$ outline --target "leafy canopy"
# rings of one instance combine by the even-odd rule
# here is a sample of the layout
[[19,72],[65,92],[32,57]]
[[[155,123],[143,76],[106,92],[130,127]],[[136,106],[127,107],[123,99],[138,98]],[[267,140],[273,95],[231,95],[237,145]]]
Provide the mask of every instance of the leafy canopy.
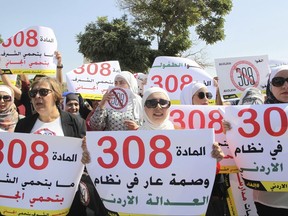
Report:
[[85,32],[77,34],[77,43],[79,43],[79,52],[83,53],[84,57],[88,58],[93,62],[97,62],[113,60],[118,60],[121,66],[121,70],[138,71],[146,71],[150,64],[148,57],[150,52],[150,48],[151,43],[143,37],[141,31],[130,26],[127,21],[127,16],[123,16],[122,18],[118,19],[114,19],[109,23],[107,17],[98,17],[97,21],[88,24],[85,28]]

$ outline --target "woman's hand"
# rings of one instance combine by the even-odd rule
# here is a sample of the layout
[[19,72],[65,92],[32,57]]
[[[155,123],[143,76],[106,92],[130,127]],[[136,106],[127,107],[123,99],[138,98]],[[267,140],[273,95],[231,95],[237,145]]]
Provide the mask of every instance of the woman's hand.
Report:
[[222,121],[223,129],[223,133],[226,134],[226,132],[232,129],[230,122],[229,122],[225,120]]
[[135,124],[137,123],[132,120],[124,120],[124,123],[127,128],[127,130],[137,130],[139,127],[139,125]]
[[213,158],[217,159],[217,162],[220,162],[224,157],[224,153],[218,143],[219,142],[215,142],[213,145],[211,155]]
[[103,97],[99,104],[100,109],[104,109],[106,103],[112,98],[113,94],[111,91],[111,93],[107,91],[103,96]]
[[81,146],[83,151],[82,153],[82,157],[81,161],[84,165],[90,163],[91,161],[90,153],[89,152],[87,148],[86,139],[86,135],[82,140],[82,144]]

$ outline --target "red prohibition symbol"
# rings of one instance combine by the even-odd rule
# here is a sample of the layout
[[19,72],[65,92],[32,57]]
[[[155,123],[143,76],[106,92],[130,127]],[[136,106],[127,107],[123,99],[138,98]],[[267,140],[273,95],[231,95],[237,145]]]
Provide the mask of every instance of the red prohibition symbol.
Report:
[[108,102],[111,107],[116,110],[118,110],[122,109],[127,105],[128,101],[128,97],[127,93],[124,89],[120,88],[114,88],[110,91],[114,94],[114,97],[110,100]]
[[248,87],[258,87],[260,80],[260,75],[258,70],[251,62],[243,60],[243,61],[236,62],[232,67],[230,71],[230,78],[235,88],[236,88],[241,91],[243,91]]

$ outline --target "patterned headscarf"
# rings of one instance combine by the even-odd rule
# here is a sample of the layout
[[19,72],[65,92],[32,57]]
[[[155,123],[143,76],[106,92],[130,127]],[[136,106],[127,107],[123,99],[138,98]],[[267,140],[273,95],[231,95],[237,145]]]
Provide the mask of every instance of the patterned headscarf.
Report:
[[5,131],[13,132],[18,121],[19,117],[16,107],[14,103],[14,94],[13,90],[9,87],[5,85],[0,85],[0,92],[4,92],[8,94],[12,99],[9,103],[9,105],[5,111],[0,112],[0,129],[4,130]]

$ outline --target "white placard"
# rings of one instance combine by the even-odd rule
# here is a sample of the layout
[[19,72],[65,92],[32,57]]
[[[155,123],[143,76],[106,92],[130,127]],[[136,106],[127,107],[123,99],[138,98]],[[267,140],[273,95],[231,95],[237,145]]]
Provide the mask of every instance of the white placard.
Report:
[[251,87],[255,87],[259,89],[265,94],[268,77],[270,71],[269,66],[268,57],[266,54],[261,56],[252,56],[231,58],[215,59],[215,64],[217,75],[219,80],[219,84],[220,94],[223,100],[232,100],[239,99],[242,93],[246,88]]
[[201,129],[205,128],[206,129],[210,128],[214,129],[216,142],[218,142],[221,148],[225,155],[225,156],[220,162],[220,173],[234,173],[239,171],[235,163],[234,158],[230,151],[228,143],[226,141],[226,137],[223,131],[223,127],[222,122],[223,118],[221,112],[220,114],[219,108],[224,108],[224,106],[220,106],[192,105],[172,105],[170,108],[171,112],[170,113],[170,119],[173,123],[176,126],[183,129]]
[[55,57],[54,53],[57,49],[57,41],[54,33],[52,29],[47,27],[39,26],[33,26],[22,30],[18,32],[0,45],[0,67],[4,73],[11,74],[47,74],[51,75],[56,73],[56,65],[57,61]]
[[108,90],[109,86],[114,85],[114,80],[115,76],[121,72],[120,66],[118,61],[107,61],[105,62],[93,63],[85,64],[67,73],[66,74],[66,78],[68,91],[76,93],[81,93],[83,98],[98,99],[102,99],[103,94]]
[[1,132],[0,147],[0,212],[4,215],[19,215],[60,214],[67,214],[71,205],[83,171],[84,165],[81,163],[82,151],[81,147],[82,139],[76,138],[57,136],[47,136],[31,134],[15,133],[5,133]]
[[287,104],[277,104],[271,105],[265,104],[263,105],[257,105],[227,106],[225,110],[225,120],[230,122],[232,129],[226,132],[227,141],[234,158],[237,166],[242,173],[246,185],[252,189],[282,192],[288,192],[288,165],[287,161],[288,151],[285,144],[288,142],[287,121],[287,117],[288,109]]
[[214,95],[215,100],[215,95],[216,89],[213,84],[213,78],[202,68],[194,61],[186,58],[164,56],[160,56],[155,59],[153,63],[152,67],[149,72],[147,80],[147,84],[144,86],[144,90],[153,86],[160,87],[166,90],[173,104],[180,104],[180,94],[185,85],[187,85],[193,82],[200,82],[205,84],[210,92]]
[[[106,208],[119,213],[163,215],[204,215],[206,211],[212,190],[215,177],[216,167],[216,160],[211,157],[212,145],[214,141],[213,129],[202,129],[200,130],[172,130],[107,131],[87,132],[87,146],[91,156],[91,163],[87,165],[87,169]],[[203,169],[198,169],[200,163]],[[201,140],[196,137],[202,136]]]

